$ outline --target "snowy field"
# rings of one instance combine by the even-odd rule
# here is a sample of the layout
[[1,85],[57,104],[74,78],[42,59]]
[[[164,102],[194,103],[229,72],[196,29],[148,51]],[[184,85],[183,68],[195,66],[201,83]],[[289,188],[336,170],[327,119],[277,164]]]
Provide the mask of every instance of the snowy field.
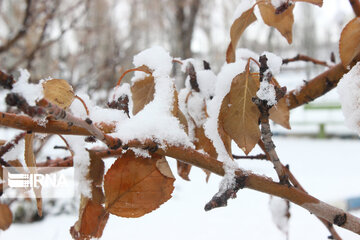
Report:
[[[269,209],[269,196],[255,191],[244,189],[239,191],[237,199],[229,201],[228,207],[205,212],[203,208],[217,190],[220,178],[212,175],[208,184],[205,183],[205,176],[201,170],[193,169],[190,176],[192,182],[187,182],[178,178],[175,184],[175,190],[171,199],[156,211],[137,219],[128,219],[111,216],[103,234],[103,239],[124,239],[128,240],[161,239],[181,240],[188,239],[245,239],[249,240],[256,239],[278,240],[286,238],[274,225]],[[275,141],[280,158],[284,164],[290,164],[290,168],[309,193],[326,202],[333,204],[345,198],[350,197],[360,196],[359,184],[360,180],[360,163],[357,152],[360,147],[360,140],[322,140],[303,138],[293,138],[275,137]],[[0,232],[0,239],[9,240],[20,239],[35,240],[65,240],[70,239],[69,228],[76,220],[76,213],[72,216],[47,217],[44,221],[31,224],[14,224],[5,232]],[[327,239],[329,234],[325,227],[312,215],[305,210],[295,205],[291,205],[291,215],[289,230],[290,240],[317,239]],[[238,163],[245,169],[252,169],[254,172],[276,178],[274,171],[270,163],[263,161],[254,161],[242,160]],[[337,228],[343,239],[352,240],[360,239],[360,237],[348,231]],[[175,174],[175,161],[170,160],[171,166]],[[360,217],[360,211],[352,213]]]

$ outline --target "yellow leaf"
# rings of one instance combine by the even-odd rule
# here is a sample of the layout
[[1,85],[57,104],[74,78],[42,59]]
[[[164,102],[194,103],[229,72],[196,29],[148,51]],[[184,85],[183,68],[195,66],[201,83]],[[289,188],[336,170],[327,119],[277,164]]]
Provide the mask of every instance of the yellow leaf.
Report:
[[52,80],[48,80],[43,83],[44,98],[50,102],[57,105],[62,108],[66,108],[69,107],[74,99],[74,94],[72,86],[65,80],[63,79],[50,79]]
[[118,158],[105,175],[104,181],[105,199],[105,209],[111,213],[118,216],[132,218],[140,217],[156,209],[162,204],[171,198],[171,194],[174,188],[173,186],[174,178],[170,178],[161,173],[156,166],[157,161],[160,159],[160,156],[155,156],[152,158],[146,158],[138,157],[131,151],[127,151],[125,154]]
[[342,31],[339,44],[339,48],[340,56],[342,63],[346,68],[351,62],[360,52],[360,17],[357,17],[349,22]]
[[245,30],[249,25],[255,21],[256,21],[256,17],[254,13],[253,14],[254,9],[253,7],[248,10],[242,13],[242,15],[234,21],[231,27],[230,31],[230,35],[231,41],[228,47],[226,54],[226,59],[227,63],[235,62],[235,51],[238,41]]
[[[25,162],[30,171],[31,174],[35,174],[37,173],[36,168],[36,162],[35,157],[33,153],[33,144],[34,134],[32,133],[27,133],[25,136]],[[41,189],[41,185],[39,188],[35,188],[34,186],[33,190],[35,194],[37,205],[38,215],[41,216],[42,216],[42,206]]]
[[273,6],[273,5],[267,2],[263,2],[262,0],[257,0],[259,9],[264,22],[268,25],[272,27],[274,27],[286,38],[289,44],[293,43],[292,42],[292,29],[294,21],[293,11],[294,7],[294,5],[292,5],[285,10],[285,11],[280,14],[275,14],[276,9]]
[[[252,102],[252,98],[255,96],[258,89],[257,79],[251,76],[247,70],[234,78],[232,82],[230,91],[223,100],[220,111],[219,118],[219,133],[222,127],[224,132],[234,140],[240,149],[241,148],[247,155],[257,143],[260,138],[260,132],[258,124],[260,114],[256,105]],[[228,142],[227,145],[231,145]]]
[[11,210],[10,209],[7,204],[0,204],[0,228],[1,230],[5,230],[8,229],[11,224],[13,219]]

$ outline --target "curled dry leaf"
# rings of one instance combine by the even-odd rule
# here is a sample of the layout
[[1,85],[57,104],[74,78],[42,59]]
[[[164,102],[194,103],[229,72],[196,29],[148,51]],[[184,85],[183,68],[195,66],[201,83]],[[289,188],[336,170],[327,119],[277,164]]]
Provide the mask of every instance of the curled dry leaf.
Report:
[[[27,133],[25,136],[25,162],[28,168],[30,168],[30,173],[32,174],[36,174],[36,162],[35,157],[33,151],[33,144],[34,134],[32,133]],[[42,216],[42,206],[41,189],[41,185],[39,188],[35,188],[34,186],[33,190],[35,194],[37,205],[38,215],[41,216]]]
[[[260,138],[260,132],[258,122],[260,114],[256,105],[252,101],[253,98],[258,90],[258,84],[256,83],[256,79],[251,76],[248,70],[248,66],[246,71],[236,76],[232,82],[230,91],[223,100],[219,115],[219,134],[221,129],[222,128],[227,135],[236,142],[236,143],[247,155],[257,143]],[[226,136],[224,133],[222,137]]]
[[62,108],[66,108],[69,107],[74,99],[74,94],[72,86],[65,80],[63,79],[50,79],[52,80],[48,80],[43,83],[44,98],[50,102],[57,105]]
[[1,230],[5,230],[8,229],[12,222],[13,218],[12,213],[8,205],[4,204],[0,204],[0,228]]
[[161,158],[155,154],[152,158],[146,158],[138,157],[131,151],[127,151],[125,154],[118,158],[105,175],[104,181],[105,197],[105,206],[106,210],[115,215],[123,217],[135,218],[140,217],[156,209],[162,204],[171,198],[171,194],[174,188],[173,185],[175,179],[166,176],[160,172],[156,165],[157,161]]
[[79,219],[70,229],[70,233],[73,239],[80,240],[89,240],[95,238],[100,238],[102,235],[105,226],[109,217],[109,213],[105,211],[104,207],[100,204],[98,204],[93,201],[86,198],[81,198],[82,205],[80,211]]
[[162,157],[162,158],[156,161],[156,165],[157,169],[161,172],[160,173],[169,178],[171,178],[175,179],[174,175],[173,175],[169,165],[165,157]]
[[89,151],[90,163],[89,167],[89,171],[87,177],[91,182],[92,196],[92,200],[94,203],[101,204],[104,202],[104,194],[102,188],[103,179],[104,173],[104,163],[102,159],[94,152],[93,151]]
[[192,165],[182,162],[178,160],[177,161],[177,171],[179,176],[183,179],[187,181],[190,181],[189,175],[192,167]]
[[360,52],[360,17],[357,17],[349,22],[342,31],[339,44],[339,48],[340,56],[342,63],[346,68],[351,62]]
[[248,10],[242,13],[242,15],[234,21],[231,27],[230,32],[230,36],[231,40],[226,53],[226,59],[227,63],[235,62],[235,51],[238,41],[243,33],[247,27],[257,19],[254,13],[254,7],[253,7]]
[[275,9],[271,3],[265,2],[261,0],[257,0],[259,9],[264,22],[268,25],[272,27],[274,27],[286,38],[289,44],[293,43],[292,42],[292,27],[294,22],[294,18],[293,13],[294,5],[292,5],[285,10],[285,11],[280,14],[275,14],[276,9]]

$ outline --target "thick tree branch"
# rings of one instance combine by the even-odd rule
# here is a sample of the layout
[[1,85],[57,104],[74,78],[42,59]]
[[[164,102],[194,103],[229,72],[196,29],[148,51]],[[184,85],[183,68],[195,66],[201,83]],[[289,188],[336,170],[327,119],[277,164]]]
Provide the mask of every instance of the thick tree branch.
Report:
[[[296,89],[291,91],[287,93],[285,97],[288,103],[289,109],[292,109],[307,103],[314,100],[319,97],[325,94],[337,86],[338,83],[342,76],[350,70],[347,69],[340,63],[325,71],[311,80],[307,81],[305,85],[303,85],[300,89]],[[360,58],[358,55],[352,63],[351,66],[357,62]]]

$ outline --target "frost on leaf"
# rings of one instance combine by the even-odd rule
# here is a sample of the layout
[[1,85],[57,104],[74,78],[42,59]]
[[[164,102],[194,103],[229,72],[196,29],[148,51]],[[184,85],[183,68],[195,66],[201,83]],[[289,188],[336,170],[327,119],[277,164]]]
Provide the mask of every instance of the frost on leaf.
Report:
[[5,230],[8,229],[11,224],[13,219],[11,210],[10,209],[8,205],[4,204],[0,204],[0,228],[1,230]]
[[79,220],[70,228],[70,232],[74,240],[88,240],[101,237],[105,226],[109,217],[109,214],[104,208],[101,204],[98,204],[86,198],[82,198],[81,201],[80,213]]
[[[36,162],[35,157],[33,151],[33,145],[34,133],[27,133],[25,136],[25,151],[24,156],[25,162],[30,171],[31,174],[36,174]],[[42,205],[41,190],[41,186],[38,188],[33,188],[36,199],[37,205],[38,215],[41,216],[42,216]]]
[[345,67],[349,65],[354,58],[360,53],[360,18],[358,17],[349,22],[342,31],[339,44],[339,48],[340,56],[342,63]]
[[63,79],[52,79],[46,81],[42,83],[43,88],[44,98],[50,102],[59,106],[60,107],[65,108],[69,107],[74,99],[74,94],[72,86],[65,80]]
[[287,40],[290,45],[292,42],[292,29],[294,21],[293,11],[294,7],[294,5],[289,6],[285,11],[280,14],[275,14],[276,10],[273,5],[267,3],[260,0],[258,0],[258,6],[262,17],[265,24],[266,24],[277,29]]
[[256,95],[258,88],[255,78],[250,75],[249,71],[245,71],[234,78],[232,82],[230,91],[223,100],[219,116],[219,123],[227,134],[234,140],[239,147],[247,154],[254,148],[260,138],[260,132],[258,124],[258,121],[260,114],[256,105],[252,102],[252,98]]
[[249,25],[255,21],[256,21],[256,17],[254,13],[254,9],[253,7],[243,12],[233,23],[230,30],[230,35],[231,41],[228,47],[226,54],[226,59],[227,63],[235,62],[235,51],[238,41],[245,30]]
[[132,151],[127,151],[125,154],[118,158],[105,175],[104,181],[105,197],[105,208],[111,213],[118,216],[132,218],[140,217],[156,209],[162,204],[171,198],[171,194],[174,188],[173,185],[175,179],[169,176],[168,172],[165,176],[158,168],[157,163],[161,156],[154,156],[151,158],[136,157]]

